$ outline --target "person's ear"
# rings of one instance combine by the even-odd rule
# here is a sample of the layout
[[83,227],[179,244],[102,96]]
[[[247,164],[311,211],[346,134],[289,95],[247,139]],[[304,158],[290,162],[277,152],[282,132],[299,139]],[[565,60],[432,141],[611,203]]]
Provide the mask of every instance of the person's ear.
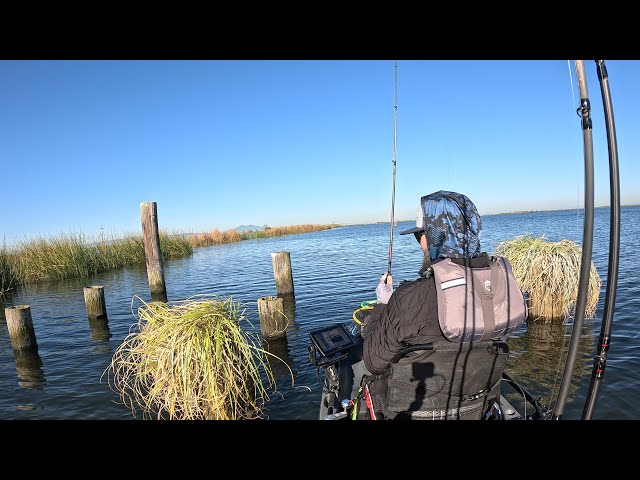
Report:
[[420,244],[423,251],[427,252],[428,250],[428,246],[427,237],[426,233],[423,233],[420,239]]

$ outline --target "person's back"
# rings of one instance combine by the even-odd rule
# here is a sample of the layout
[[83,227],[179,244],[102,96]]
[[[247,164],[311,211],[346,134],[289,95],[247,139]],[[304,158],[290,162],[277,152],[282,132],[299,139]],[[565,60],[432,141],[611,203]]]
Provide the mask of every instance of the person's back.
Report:
[[[443,333],[439,321],[437,295],[434,277],[431,270],[427,270],[418,280],[402,282],[398,288],[393,292],[387,304],[378,304],[367,318],[363,331],[364,344],[363,349],[363,360],[368,371],[375,374],[379,374],[385,371],[393,358],[402,348],[412,345],[451,340]],[[455,263],[465,264],[474,268],[489,267],[489,256],[484,253],[477,257],[469,260],[465,263],[460,259],[452,259]]]
[[474,204],[464,195],[455,192],[439,191],[422,197],[415,227],[399,233],[403,235],[413,233],[422,248],[423,260],[419,279],[404,282],[394,291],[383,275],[376,291],[379,302],[367,318],[362,332],[364,339],[363,360],[367,370],[373,374],[380,374],[386,370],[394,356],[405,346],[448,340],[442,331],[438,317],[438,307],[435,283],[432,273],[432,264],[447,258],[457,263],[477,267],[489,266],[489,258],[486,253],[482,253],[480,245],[481,219]]

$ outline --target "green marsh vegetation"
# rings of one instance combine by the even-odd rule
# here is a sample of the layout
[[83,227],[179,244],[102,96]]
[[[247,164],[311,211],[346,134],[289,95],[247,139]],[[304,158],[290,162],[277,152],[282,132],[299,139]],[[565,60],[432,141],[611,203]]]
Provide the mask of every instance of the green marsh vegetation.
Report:
[[[7,287],[23,284],[30,284],[60,280],[68,278],[88,276],[93,274],[116,269],[126,266],[146,263],[142,235],[128,235],[123,238],[93,239],[81,234],[61,234],[56,236],[43,236],[20,242],[16,247],[0,249],[0,279],[13,279],[13,284],[0,284],[0,292],[7,291]],[[191,244],[183,237],[162,232],[160,236],[161,253],[164,259],[189,255],[193,252]]]
[[[521,289],[529,294],[529,321],[549,321],[564,320],[571,312],[577,298],[582,250],[579,245],[568,240],[552,242],[542,237],[524,235],[501,243],[496,247],[494,254],[504,256],[509,259],[515,276]],[[586,318],[594,318],[602,282],[592,261],[590,268],[588,291],[585,313]]]
[[4,246],[0,251],[0,295],[14,289],[18,282],[17,275],[15,271],[11,260],[12,258],[9,251]]
[[[15,247],[0,247],[0,295],[14,289],[19,285],[53,281],[77,277],[83,277],[132,265],[146,265],[142,234],[127,234],[121,238],[111,234],[108,238],[100,237],[89,237],[82,234],[59,234],[61,235],[42,236],[20,242]],[[163,260],[190,256],[195,248],[247,240],[330,229],[340,225],[301,225],[286,227],[266,228],[262,231],[241,233],[234,230],[225,231],[213,230],[209,232],[194,234],[160,231],[160,249]]]

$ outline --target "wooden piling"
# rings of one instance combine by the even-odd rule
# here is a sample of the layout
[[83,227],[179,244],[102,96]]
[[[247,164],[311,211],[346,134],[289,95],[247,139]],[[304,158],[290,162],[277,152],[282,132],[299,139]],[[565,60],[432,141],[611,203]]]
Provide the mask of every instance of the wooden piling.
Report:
[[26,305],[19,305],[5,308],[5,317],[12,346],[14,350],[32,350],[37,351],[37,343],[31,315],[30,306]]
[[272,261],[277,294],[280,295],[294,295],[293,277],[291,268],[290,253],[288,252],[272,252]]
[[156,202],[144,202],[140,204],[141,210],[141,215],[143,239],[146,261],[148,280],[151,292],[152,301],[158,301],[167,302],[167,298],[161,253],[157,214],[157,206]]
[[107,313],[103,286],[86,286],[84,289],[84,297],[87,314],[90,319],[101,318],[107,318]]
[[289,327],[294,324],[295,318],[295,308],[296,310],[295,298],[293,294],[287,294],[283,295],[278,295],[283,301],[284,313],[287,319]]
[[277,338],[285,336],[288,323],[284,310],[283,299],[278,297],[269,296],[260,298],[257,300],[262,336],[266,338]]

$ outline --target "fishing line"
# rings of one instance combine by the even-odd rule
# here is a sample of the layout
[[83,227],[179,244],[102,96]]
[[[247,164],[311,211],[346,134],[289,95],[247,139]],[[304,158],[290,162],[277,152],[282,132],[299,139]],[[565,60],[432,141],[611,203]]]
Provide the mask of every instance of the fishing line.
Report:
[[[555,402],[559,394],[560,384],[560,375],[566,363],[566,359],[569,349],[572,332],[574,313],[570,311],[565,318],[563,322],[564,329],[563,336],[563,340],[560,354],[558,358],[556,370],[556,376],[551,387],[550,400]],[[571,61],[567,60],[569,75],[570,87],[572,99],[573,110],[578,112],[580,116],[579,108],[576,106],[575,97],[575,87],[572,75]],[[577,206],[576,211],[576,232],[579,228],[580,214],[579,199],[576,202]],[[576,168],[576,175],[578,183],[577,189],[578,199],[580,195],[579,181],[580,183],[580,170],[578,165]]]
[[[577,163],[576,170],[577,187],[576,214],[576,231],[580,230],[579,229],[580,219],[580,199],[580,167]],[[575,86],[572,78],[571,65],[571,61],[567,60],[572,98],[573,110],[576,111],[578,110],[575,100]]]
[[[394,62],[394,128],[393,151],[393,168],[392,191],[391,216],[390,230],[389,253],[387,276],[391,275],[392,253],[394,222],[395,191],[396,171],[396,160],[397,138],[397,62]],[[386,282],[386,276],[385,278],[385,284]]]

